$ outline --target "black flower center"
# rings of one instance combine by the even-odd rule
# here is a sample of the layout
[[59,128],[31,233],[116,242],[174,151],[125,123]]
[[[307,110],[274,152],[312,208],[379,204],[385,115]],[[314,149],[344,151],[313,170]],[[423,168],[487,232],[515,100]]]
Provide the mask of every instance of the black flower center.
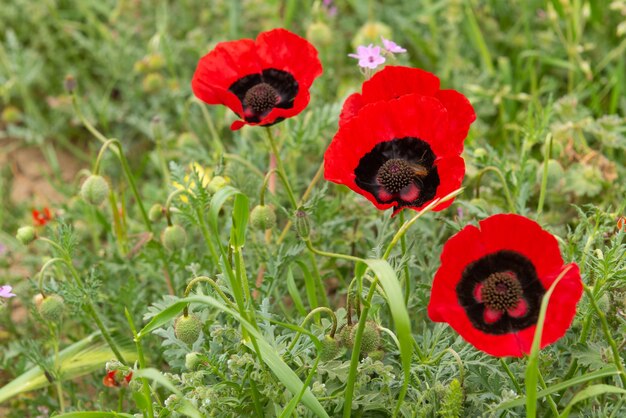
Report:
[[491,309],[497,311],[504,311],[517,306],[523,294],[523,290],[519,281],[512,272],[498,272],[490,275],[482,284],[481,293],[482,299],[486,306]]
[[244,97],[243,103],[244,107],[249,107],[258,114],[263,114],[271,110],[280,101],[280,97],[273,87],[266,83],[261,83],[254,86],[247,91]]
[[[237,80],[229,87],[229,91],[236,95],[239,100],[241,101],[245,120],[249,122],[256,123],[260,122],[273,108],[288,109],[293,108],[295,99],[299,91],[299,85],[297,80],[289,73],[285,71],[270,68],[264,70],[260,73],[247,75]],[[273,122],[276,123],[282,121],[282,117]]]
[[456,287],[456,294],[460,305],[465,311],[471,323],[475,328],[488,334],[499,335],[520,331],[536,324],[538,317],[541,303],[545,290],[539,279],[535,268],[531,260],[518,252],[502,250],[482,257],[466,266]]
[[361,158],[357,167],[354,171],[356,184],[362,189],[370,193],[381,203],[398,202],[398,207],[409,206],[420,206],[434,197],[440,182],[437,168],[434,164],[436,157],[428,143],[420,139],[411,137],[405,137],[379,143],[369,152]]
[[389,193],[394,194],[398,193],[413,182],[416,175],[424,170],[422,166],[414,166],[405,160],[396,158],[387,161],[379,168],[377,176],[378,181]]

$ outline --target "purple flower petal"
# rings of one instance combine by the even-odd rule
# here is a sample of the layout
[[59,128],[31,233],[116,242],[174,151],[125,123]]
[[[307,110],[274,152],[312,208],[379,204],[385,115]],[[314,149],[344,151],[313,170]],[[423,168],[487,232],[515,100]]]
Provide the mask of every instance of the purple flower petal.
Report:
[[367,46],[357,46],[357,54],[348,54],[349,57],[354,58],[359,60],[358,65],[363,68],[367,68],[374,69],[381,64],[385,62],[385,58],[381,54],[381,48],[377,46],[375,47],[371,44]]
[[382,41],[385,49],[386,50],[391,53],[405,53],[407,50],[403,48],[394,42],[390,40],[388,40],[381,36]]
[[4,286],[0,286],[0,297],[5,298],[9,298],[17,296],[13,293],[11,293],[12,289],[12,286],[8,285],[2,285]]

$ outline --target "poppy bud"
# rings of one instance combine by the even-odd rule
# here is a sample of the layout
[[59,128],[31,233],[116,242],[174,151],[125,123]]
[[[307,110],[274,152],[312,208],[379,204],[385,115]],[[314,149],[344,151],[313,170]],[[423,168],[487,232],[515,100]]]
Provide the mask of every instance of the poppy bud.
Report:
[[[380,332],[377,324],[373,321],[367,321],[362,335],[361,342],[361,353],[366,354],[378,349],[380,344]],[[351,331],[351,339],[354,343],[358,327],[354,326]]]
[[18,229],[16,235],[16,239],[21,243],[24,245],[28,245],[30,243],[36,238],[36,233],[35,229],[31,226],[23,226]]
[[250,222],[253,228],[261,230],[272,229],[276,224],[276,215],[272,207],[264,205],[257,205],[252,211],[250,215]]
[[64,301],[62,297],[56,294],[51,295],[47,296],[40,299],[38,301],[37,309],[42,318],[50,322],[58,322],[61,318],[65,310]]
[[2,121],[8,124],[14,124],[20,122],[22,118],[22,113],[17,107],[13,106],[8,106],[3,109],[1,116]]
[[223,188],[228,185],[229,181],[228,179],[221,176],[216,176],[211,179],[211,180],[208,185],[208,188],[209,192],[213,194],[217,192]]
[[98,206],[104,202],[109,193],[109,186],[106,180],[102,176],[98,175],[90,175],[85,181],[81,187],[80,194],[84,201],[94,206]]
[[164,246],[170,251],[177,251],[183,248],[186,244],[187,236],[185,230],[179,225],[173,225],[166,227],[162,234],[161,239]]
[[326,362],[334,359],[341,353],[342,347],[339,341],[327,334],[321,342],[322,346],[319,353],[320,360]]
[[65,89],[68,93],[73,93],[76,87],[76,79],[71,75],[67,75],[64,80],[63,84]]
[[309,238],[310,234],[310,226],[307,213],[303,209],[298,209],[295,214],[295,225],[296,231],[301,238],[305,240]]
[[155,203],[150,209],[148,215],[150,221],[155,222],[159,221],[162,218],[163,214],[163,207],[161,204]]
[[368,353],[368,358],[369,356],[372,360],[381,361],[383,360],[385,355],[385,351],[381,349],[378,349]]
[[192,371],[196,369],[196,367],[200,364],[201,360],[201,354],[197,352],[189,352],[185,357],[185,366],[188,370]]
[[337,335],[337,339],[341,345],[347,348],[351,348],[353,346],[352,333],[352,326],[347,324],[342,324],[339,328]]
[[164,85],[164,79],[162,75],[158,73],[148,73],[144,78],[142,82],[142,87],[145,93],[154,93],[160,90]]
[[326,24],[322,22],[318,21],[319,22],[314,22],[309,25],[306,32],[306,38],[317,47],[321,47],[328,46],[332,43],[333,39],[333,35],[330,27]]
[[145,62],[148,70],[151,71],[157,71],[161,69],[165,66],[165,60],[162,54],[158,53],[152,53],[145,58]]
[[202,329],[202,324],[199,318],[195,315],[190,315],[186,316],[182,315],[175,322],[174,329],[176,337],[183,342],[190,345],[194,343],[198,338]]
[[180,134],[179,134],[176,140],[177,147],[183,147],[196,145],[198,143],[198,139],[196,135],[191,132],[184,132]]

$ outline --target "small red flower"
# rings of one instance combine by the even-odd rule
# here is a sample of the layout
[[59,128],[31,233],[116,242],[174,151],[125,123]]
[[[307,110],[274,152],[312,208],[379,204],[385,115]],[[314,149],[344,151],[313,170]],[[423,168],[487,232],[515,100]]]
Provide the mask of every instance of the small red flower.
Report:
[[119,387],[123,385],[126,386],[130,383],[133,375],[132,371],[128,372],[128,374],[122,376],[122,370],[114,370],[107,372],[103,379],[103,384],[108,387]]
[[448,125],[447,140],[456,143],[455,151],[460,154],[463,148],[463,142],[467,135],[470,125],[476,118],[473,107],[465,96],[454,90],[440,90],[440,81],[435,75],[420,69],[400,66],[387,66],[376,74],[369,80],[363,83],[362,93],[355,93],[348,97],[344,103],[340,116],[339,125],[341,126],[358,115],[361,110],[368,104],[396,99],[408,94],[416,94],[436,99],[446,110],[448,117]]
[[[436,98],[409,93],[397,99],[377,102],[365,106],[342,124],[324,155],[325,178],[330,181],[347,186],[368,199],[379,209],[395,208],[394,214],[406,207],[418,210],[433,200],[447,195],[460,187],[465,171],[464,160],[458,155],[462,145],[462,138],[450,138],[450,131],[456,127],[444,105]],[[436,206],[433,210],[441,210],[452,204],[451,200]]]
[[446,322],[466,340],[480,350],[497,357],[511,356],[520,357],[530,352],[543,296],[564,269],[570,267],[556,286],[550,298],[540,344],[541,348],[553,343],[563,336],[569,327],[576,313],[576,306],[581,297],[583,288],[578,266],[573,263],[564,267],[557,240],[535,222],[522,216],[510,214],[502,214],[492,216],[480,222],[479,227],[467,226],[446,242],[441,257],[441,265],[434,278],[428,310],[429,317],[436,322]]
[[32,216],[35,224],[39,226],[43,226],[47,224],[47,222],[51,220],[52,216],[50,211],[48,207],[44,207],[41,213],[40,211],[39,211],[35,209],[32,210]]
[[313,82],[322,72],[322,67],[317,55],[317,50],[305,39],[284,29],[276,29],[260,33],[256,40],[246,39],[219,43],[212,51],[200,59],[192,80],[192,90],[197,97],[208,104],[224,104],[243,119],[233,122],[231,129],[236,130],[247,124],[254,125],[268,126],[298,114],[308,105],[310,98],[309,89]]
[[618,231],[625,230],[626,230],[626,216],[622,216],[618,218],[617,223],[617,227]]

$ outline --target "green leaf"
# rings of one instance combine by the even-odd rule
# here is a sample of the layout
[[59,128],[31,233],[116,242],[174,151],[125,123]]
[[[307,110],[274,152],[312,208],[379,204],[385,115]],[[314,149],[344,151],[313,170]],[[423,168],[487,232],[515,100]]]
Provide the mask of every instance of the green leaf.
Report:
[[[64,349],[59,354],[58,360],[60,367],[60,373],[64,381],[73,379],[93,372],[99,369],[104,370],[104,364],[115,357],[108,345],[100,338],[100,333],[96,332]],[[43,371],[39,366],[35,366],[4,386],[0,390],[0,403],[5,401],[21,393],[46,387],[50,384]],[[122,341],[115,339],[125,360],[132,362],[138,358],[136,352],[130,348],[129,341]],[[52,357],[49,362],[54,363]]]
[[386,294],[389,308],[394,322],[395,332],[399,340],[401,361],[404,377],[404,388],[398,403],[400,405],[403,399],[405,389],[409,382],[410,378],[411,360],[413,352],[413,338],[411,332],[411,323],[407,308],[405,304],[401,286],[393,269],[387,261],[380,259],[363,260],[376,275]]
[[209,211],[208,219],[211,226],[216,234],[219,230],[219,226],[218,222],[219,214],[223,206],[229,198],[233,196],[242,193],[237,189],[230,186],[225,186],[213,195]]
[[242,247],[245,243],[246,226],[247,226],[249,215],[249,199],[243,194],[240,193],[235,196],[234,206],[232,214],[233,226],[231,230],[231,244],[238,247]]
[[[269,368],[283,384],[294,396],[298,396],[305,386],[304,384],[296,374],[282,359],[276,352],[274,347],[269,344],[255,327],[247,321],[241,317],[239,313],[228,308],[212,297],[206,296],[192,296],[181,300],[185,302],[202,303],[213,307],[231,315],[239,322],[256,341],[263,360]],[[302,401],[316,416],[325,418],[329,417],[318,400],[313,394],[307,386],[302,397]]]
[[146,368],[135,371],[135,377],[144,378],[154,381],[172,392],[180,398],[182,405],[176,409],[177,411],[193,418],[202,418],[202,416],[198,410],[185,398],[183,393],[171,383],[169,379],[158,370],[153,368]]
[[147,335],[154,330],[162,326],[172,320],[183,310],[186,305],[186,303],[179,301],[169,306],[165,309],[156,315],[146,324],[142,330],[138,333],[137,338],[140,339]]
[[588,387],[582,390],[575,395],[563,411],[559,416],[559,418],[564,418],[568,417],[572,409],[575,404],[588,398],[606,394],[613,393],[626,394],[626,390],[615,386],[603,384],[596,384]]
[[305,309],[297,287],[295,282],[291,268],[289,268],[287,272],[287,288],[290,295],[299,314],[304,317],[308,314]]
[[[589,381],[619,374],[619,372],[614,365],[610,367],[570,379],[564,382],[552,385],[548,388],[537,393],[537,400],[553,393],[559,392],[573,386],[579,385]],[[519,398],[505,402],[499,405],[495,410],[508,409],[525,405],[526,397],[521,397]]]

